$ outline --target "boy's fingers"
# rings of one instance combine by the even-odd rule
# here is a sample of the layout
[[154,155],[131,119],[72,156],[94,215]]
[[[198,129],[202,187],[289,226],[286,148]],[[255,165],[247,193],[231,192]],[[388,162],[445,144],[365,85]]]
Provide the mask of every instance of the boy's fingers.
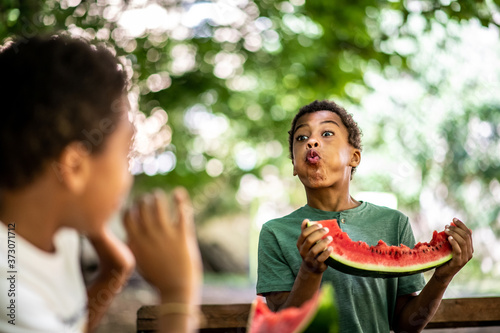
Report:
[[[303,229],[302,234],[305,238],[309,237],[310,235],[316,231],[324,227],[322,225],[318,223],[315,223]],[[307,225],[306,224],[308,220],[304,220],[303,225]]]
[[[297,245],[300,251],[305,251],[304,254],[312,249],[328,232],[328,228],[324,227],[319,224],[314,224],[303,231],[301,235],[298,240]],[[322,250],[324,250],[325,246]]]
[[136,221],[133,220],[132,213],[130,209],[128,209],[125,213],[123,218],[124,226],[128,235],[129,241],[131,237],[136,237],[134,236],[139,235]]
[[307,227],[307,222],[309,222],[309,220],[308,219],[304,219],[302,222],[301,227],[301,233],[298,238],[296,244],[297,248],[299,248],[299,252],[302,245],[306,237],[304,235],[304,231]]
[[316,257],[317,261],[324,263],[329,257],[332,252],[333,252],[333,248],[329,246],[322,252]]
[[193,211],[188,192],[184,188],[180,187],[174,190],[174,198],[177,205],[177,209],[179,218],[179,227],[184,230],[188,230],[190,232],[194,231],[193,215]]
[[332,241],[333,240],[331,236],[327,236],[316,243],[311,249],[311,251],[314,255],[314,257],[316,257],[329,248],[328,247],[328,246]]
[[466,226],[464,222],[463,222],[457,218],[455,218],[454,217],[453,222],[456,226],[457,227],[464,230],[470,232],[468,233],[472,233],[472,231]]
[[454,259],[456,253],[456,257],[460,260],[462,255],[462,250],[459,244],[456,239],[452,236],[449,236],[448,239],[452,248],[452,250],[454,254]]
[[170,225],[169,216],[167,209],[168,205],[168,201],[166,196],[164,192],[161,190],[155,190],[153,195],[154,197],[154,208],[156,215],[157,218],[156,223],[159,227],[167,227]]
[[133,227],[129,210],[126,210],[123,216],[123,223],[126,230],[128,234],[129,234],[134,231],[134,227]]
[[471,230],[466,227],[464,223],[457,219],[453,219],[456,226],[448,226],[445,230],[448,235],[453,237],[457,242],[462,249],[464,253],[468,254],[469,257],[472,257],[473,249]]
[[145,232],[154,232],[154,222],[154,217],[152,213],[152,207],[155,201],[153,195],[147,194],[140,199],[138,203],[139,218],[141,222],[141,226]]
[[463,237],[466,238],[466,237],[470,237],[472,233],[471,231],[464,223],[457,219],[454,219],[453,222],[456,225],[454,226],[452,225],[448,227],[448,229],[458,233]]
[[472,230],[467,227],[466,224],[457,218],[453,218],[453,223],[456,225],[455,230],[461,234],[466,240],[471,249],[472,253],[474,252],[472,238]]
[[305,219],[302,221],[301,228],[302,231],[308,227],[307,225],[310,221],[309,219]]

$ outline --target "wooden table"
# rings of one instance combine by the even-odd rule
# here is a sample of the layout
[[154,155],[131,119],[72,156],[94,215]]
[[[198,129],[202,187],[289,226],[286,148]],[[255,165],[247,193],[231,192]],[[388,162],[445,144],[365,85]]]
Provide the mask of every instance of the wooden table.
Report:
[[[428,324],[426,328],[448,328],[471,327],[499,326],[500,333],[500,297],[483,297],[481,298],[469,298],[443,299],[432,321]],[[210,304],[202,305],[201,309],[204,319],[200,328],[200,332],[207,333],[245,333],[247,322],[251,304]],[[156,323],[155,306],[142,306],[137,313],[137,333],[155,332]]]

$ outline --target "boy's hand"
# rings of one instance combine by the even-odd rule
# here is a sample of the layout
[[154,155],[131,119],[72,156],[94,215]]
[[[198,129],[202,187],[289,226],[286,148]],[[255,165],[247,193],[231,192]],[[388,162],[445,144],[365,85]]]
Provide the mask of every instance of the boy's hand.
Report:
[[135,260],[129,248],[123,243],[108,229],[104,227],[93,235],[89,235],[88,238],[96,251],[99,259],[99,273],[87,290],[88,298],[88,310],[89,316],[88,329],[91,333],[97,327],[102,317],[111,303],[114,297],[101,297],[104,292],[108,295],[114,295],[118,293],[126,283],[135,266]]
[[445,229],[445,233],[449,236],[448,239],[451,245],[453,256],[451,260],[442,266],[436,269],[434,275],[440,282],[447,285],[453,277],[472,257],[474,252],[472,238],[472,231],[461,221],[455,218],[453,220],[455,226],[447,226]]
[[323,273],[328,267],[324,262],[329,256],[332,253],[333,249],[327,245],[333,240],[330,236],[323,238],[328,232],[328,228],[324,228],[319,224],[314,224],[308,227],[307,224],[308,220],[307,219],[302,222],[301,228],[302,230],[297,242],[297,247],[303,260],[302,265],[306,270],[312,273]]
[[100,276],[105,276],[109,275],[115,278],[120,277],[121,283],[125,283],[135,267],[135,260],[129,248],[112,233],[107,227],[103,227],[97,234],[87,236],[94,248],[99,259],[99,264]]
[[178,188],[174,192],[176,218],[173,218],[168,209],[168,203],[165,194],[161,191],[157,191],[153,194],[145,197],[134,207],[126,212],[124,221],[129,240],[129,245],[136,258],[138,267],[141,273],[148,281],[159,289],[164,300],[167,295],[169,302],[180,302],[185,303],[198,302],[201,294],[202,267],[200,255],[195,233],[191,205],[188,194],[185,189]]

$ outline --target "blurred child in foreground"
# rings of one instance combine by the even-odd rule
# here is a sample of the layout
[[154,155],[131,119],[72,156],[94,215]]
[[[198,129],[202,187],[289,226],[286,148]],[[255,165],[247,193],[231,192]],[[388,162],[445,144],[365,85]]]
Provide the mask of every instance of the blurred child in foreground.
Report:
[[[160,322],[164,332],[186,332],[195,330],[202,274],[200,257],[193,229],[193,219],[188,195],[182,188],[174,191],[174,215],[169,210],[166,196],[160,191],[146,196],[124,215],[131,250],[109,231],[106,222],[122,205],[132,184],[132,177],[128,169],[128,156],[134,129],[128,118],[127,79],[116,58],[105,48],[91,46],[83,41],[62,36],[26,38],[6,45],[0,52],[0,99],[2,104],[0,114],[0,284],[1,299],[0,332],[86,332],[95,329],[115,295],[126,282],[137,263],[141,272],[159,291],[164,304]],[[86,289],[80,272],[78,234],[84,234],[95,248],[100,261],[98,277]]]

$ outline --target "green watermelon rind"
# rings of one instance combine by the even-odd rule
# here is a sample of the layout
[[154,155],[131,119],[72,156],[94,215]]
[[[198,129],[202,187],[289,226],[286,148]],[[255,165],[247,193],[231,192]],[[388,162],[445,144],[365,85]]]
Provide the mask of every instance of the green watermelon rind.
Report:
[[337,270],[347,274],[375,278],[389,278],[407,276],[424,272],[439,267],[452,259],[452,253],[437,260],[420,265],[408,266],[404,267],[396,266],[370,265],[357,266],[357,263],[347,261],[341,258],[337,258],[332,254],[325,262],[327,265]]
[[319,302],[315,315],[311,320],[305,329],[300,333],[316,333],[320,332],[329,333],[338,333],[339,329],[339,316],[334,296],[334,290],[332,284],[326,283],[322,285],[320,293]]

